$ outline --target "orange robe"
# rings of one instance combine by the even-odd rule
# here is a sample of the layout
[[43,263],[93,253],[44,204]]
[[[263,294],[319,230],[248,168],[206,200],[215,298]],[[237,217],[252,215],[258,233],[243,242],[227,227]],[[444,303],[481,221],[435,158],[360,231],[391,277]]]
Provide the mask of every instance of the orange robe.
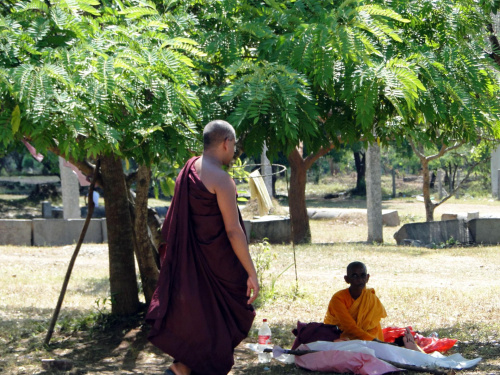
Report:
[[365,288],[360,296],[355,301],[350,294],[349,289],[342,290],[334,294],[330,301],[327,312],[324,319],[325,324],[336,325],[342,332],[341,339],[356,339],[370,341],[376,338],[383,342],[384,338],[380,322],[381,319],[387,316],[385,309],[372,288]]

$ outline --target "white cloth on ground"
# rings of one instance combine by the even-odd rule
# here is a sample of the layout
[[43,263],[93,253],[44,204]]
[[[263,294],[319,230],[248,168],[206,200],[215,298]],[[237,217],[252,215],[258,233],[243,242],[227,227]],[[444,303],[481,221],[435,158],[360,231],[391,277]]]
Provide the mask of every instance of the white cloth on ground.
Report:
[[400,347],[372,341],[351,340],[349,341],[333,342],[319,341],[308,343],[307,346],[310,350],[317,350],[321,351],[328,350],[340,350],[357,352],[371,354],[380,359],[396,364],[408,365],[421,367],[432,368],[440,367],[459,370],[474,367],[483,359],[479,357],[471,360],[467,360],[458,353],[446,357],[438,352],[428,354]]

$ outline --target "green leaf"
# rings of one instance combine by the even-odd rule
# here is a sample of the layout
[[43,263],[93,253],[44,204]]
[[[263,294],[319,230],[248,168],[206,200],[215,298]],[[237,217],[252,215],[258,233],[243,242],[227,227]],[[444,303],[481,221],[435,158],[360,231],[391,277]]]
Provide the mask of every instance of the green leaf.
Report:
[[12,129],[13,134],[16,134],[18,132],[21,122],[21,114],[19,105],[16,105],[12,113],[11,121]]

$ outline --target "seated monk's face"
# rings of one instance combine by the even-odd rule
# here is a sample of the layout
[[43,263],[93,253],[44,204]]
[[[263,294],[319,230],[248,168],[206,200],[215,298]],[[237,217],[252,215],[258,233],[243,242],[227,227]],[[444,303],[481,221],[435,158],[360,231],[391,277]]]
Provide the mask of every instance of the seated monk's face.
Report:
[[369,279],[369,274],[367,274],[367,272],[366,268],[365,268],[361,266],[357,267],[353,267],[349,269],[348,273],[344,278],[347,283],[354,287],[359,288],[364,288]]

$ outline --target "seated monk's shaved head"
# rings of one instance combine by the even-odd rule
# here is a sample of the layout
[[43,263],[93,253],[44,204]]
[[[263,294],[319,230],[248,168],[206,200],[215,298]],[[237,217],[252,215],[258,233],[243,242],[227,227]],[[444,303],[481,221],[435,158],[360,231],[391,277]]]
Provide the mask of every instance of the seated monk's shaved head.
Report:
[[349,274],[354,268],[358,268],[362,267],[366,273],[367,271],[367,269],[364,263],[357,261],[353,262],[351,262],[347,267],[347,274]]
[[208,123],[205,127],[203,133],[204,149],[206,150],[212,147],[217,145],[221,142],[225,141],[226,139],[233,140],[236,138],[234,129],[231,124],[223,120],[215,120]]

